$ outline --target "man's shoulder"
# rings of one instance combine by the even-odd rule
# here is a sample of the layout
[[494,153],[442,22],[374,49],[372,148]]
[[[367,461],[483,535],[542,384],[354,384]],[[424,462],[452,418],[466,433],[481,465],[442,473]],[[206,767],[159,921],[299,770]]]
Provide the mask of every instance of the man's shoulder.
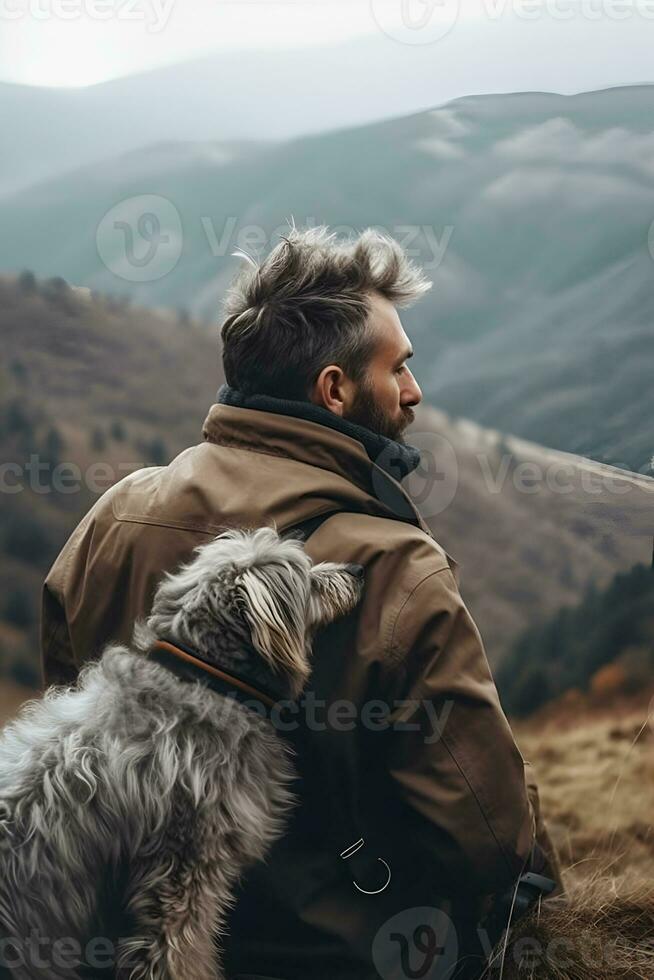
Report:
[[[418,630],[434,617],[450,612],[460,602],[458,590],[457,563],[437,540],[417,526],[405,521],[366,514],[339,512],[324,523],[308,542],[308,550],[314,560],[352,561],[364,566],[364,590],[362,600],[361,628],[358,639],[360,648],[374,659],[389,661],[402,659],[410,645],[398,639],[397,624],[408,604],[412,603],[414,627]],[[421,596],[421,601],[414,603],[413,596]]]
[[46,585],[62,591],[71,578],[85,577],[90,556],[103,555],[103,568],[109,563],[115,569],[119,561],[125,560],[128,552],[147,528],[147,544],[142,547],[158,559],[160,550],[169,551],[171,537],[187,550],[203,540],[205,535],[219,532],[213,527],[211,511],[197,506],[193,509],[190,502],[198,497],[193,491],[194,480],[184,480],[182,473],[184,457],[199,447],[191,447],[166,466],[158,466],[135,469],[105,491],[93,504],[70,535],[48,573]]
[[219,493],[211,494],[213,485],[210,454],[205,442],[184,450],[167,465],[142,468],[132,471],[111,487],[95,504],[90,513],[95,521],[130,522],[208,533],[218,533],[223,529],[216,516],[219,511]]
[[310,540],[309,550],[322,560],[333,555],[333,560],[355,561],[365,567],[367,576],[386,582],[389,591],[410,592],[423,580],[435,572],[449,569],[458,585],[458,563],[435,538],[414,524],[403,520],[362,513],[339,512],[328,519]]

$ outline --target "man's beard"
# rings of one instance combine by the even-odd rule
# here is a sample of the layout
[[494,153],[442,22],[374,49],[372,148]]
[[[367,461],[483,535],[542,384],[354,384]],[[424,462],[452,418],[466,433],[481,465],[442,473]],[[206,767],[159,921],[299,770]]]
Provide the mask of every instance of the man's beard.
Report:
[[405,408],[399,417],[388,415],[378,404],[375,398],[374,389],[365,383],[361,383],[350,412],[344,417],[349,421],[362,426],[377,434],[398,442],[404,442],[403,432],[414,419],[414,413],[411,408]]

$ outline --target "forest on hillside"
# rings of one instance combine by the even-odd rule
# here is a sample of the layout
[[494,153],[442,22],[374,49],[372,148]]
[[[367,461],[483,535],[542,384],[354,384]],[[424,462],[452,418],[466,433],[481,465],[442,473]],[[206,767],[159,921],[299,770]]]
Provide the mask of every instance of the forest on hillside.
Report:
[[628,572],[618,573],[608,587],[600,590],[591,584],[579,606],[563,608],[543,626],[526,632],[521,636],[497,672],[497,683],[506,709],[515,716],[527,716],[554,700],[573,691],[591,694],[596,701],[609,700],[620,695],[633,695],[652,686],[654,677],[654,569],[640,563]]

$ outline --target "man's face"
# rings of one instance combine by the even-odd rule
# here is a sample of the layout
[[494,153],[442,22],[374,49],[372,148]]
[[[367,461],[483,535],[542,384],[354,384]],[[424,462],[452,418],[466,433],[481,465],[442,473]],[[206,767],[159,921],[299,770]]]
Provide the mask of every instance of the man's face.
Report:
[[378,339],[364,378],[355,388],[350,404],[343,413],[343,417],[391,439],[401,442],[403,433],[415,416],[411,408],[421,401],[422,393],[406,362],[413,354],[412,346],[404,331],[396,310],[392,304],[379,294],[372,294],[370,302],[371,309],[369,327]]

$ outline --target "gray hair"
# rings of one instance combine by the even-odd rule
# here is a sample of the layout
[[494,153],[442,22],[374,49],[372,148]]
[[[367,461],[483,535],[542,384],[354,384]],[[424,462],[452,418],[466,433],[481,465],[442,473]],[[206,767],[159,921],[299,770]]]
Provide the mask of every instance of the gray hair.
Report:
[[410,261],[397,241],[371,227],[352,239],[340,239],[324,225],[301,230],[293,228],[260,264],[247,263],[228,291],[222,328],[223,362],[227,383],[247,395],[260,394],[306,401],[312,384],[324,366],[336,362],[353,381],[362,380],[376,340],[367,327],[370,294],[378,293],[398,307],[411,305],[431,287],[419,268]]

